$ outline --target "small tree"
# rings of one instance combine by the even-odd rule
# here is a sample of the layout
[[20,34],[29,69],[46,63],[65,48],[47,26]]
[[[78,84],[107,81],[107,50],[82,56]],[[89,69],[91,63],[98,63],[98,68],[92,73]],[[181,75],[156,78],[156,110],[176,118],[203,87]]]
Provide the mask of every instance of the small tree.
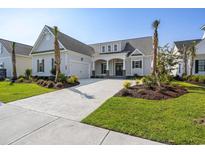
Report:
[[25,72],[25,76],[28,81],[29,79],[30,78],[32,74],[32,70],[30,69],[26,69]]
[[194,74],[193,73],[194,57],[195,59],[196,55],[196,46],[195,48],[196,44],[196,41],[193,41],[190,47],[189,46],[188,54],[190,58],[190,75]]
[[58,27],[56,26],[54,26],[54,34],[55,38],[54,41],[55,55],[55,67],[56,71],[55,78],[55,82],[59,81],[58,80],[58,79],[60,72],[60,52],[58,38]]
[[15,49],[16,43],[14,42],[12,42],[12,59],[13,73],[13,80],[15,81],[17,78],[16,65],[16,58]]
[[168,43],[167,45],[163,46],[164,47],[159,47],[158,58],[157,63],[159,78],[160,82],[169,82],[171,78],[170,78],[172,74],[172,71],[175,70],[175,67],[178,63],[178,59],[180,58],[179,55],[178,55],[174,53],[174,49],[169,47]]

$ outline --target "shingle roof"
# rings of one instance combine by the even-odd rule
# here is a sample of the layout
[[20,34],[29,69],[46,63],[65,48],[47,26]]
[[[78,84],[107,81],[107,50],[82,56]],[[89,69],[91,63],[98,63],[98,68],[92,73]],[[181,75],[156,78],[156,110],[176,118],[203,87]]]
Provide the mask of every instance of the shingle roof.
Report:
[[187,40],[179,41],[175,41],[174,43],[178,49],[180,51],[183,47],[184,46],[187,48],[195,41],[197,45],[202,39],[193,39],[191,40]]
[[[29,56],[30,52],[31,52],[32,46],[23,44],[21,43],[17,43],[16,41],[15,52],[16,54],[21,55]],[[6,49],[9,53],[12,53],[12,41],[7,40],[3,39],[0,39],[0,43],[2,43],[2,44]]]
[[[151,55],[152,53],[153,48],[152,41],[152,37],[150,36],[148,37],[135,38],[133,39],[123,40],[123,42],[129,43],[131,47],[135,48],[133,49],[138,49],[140,51],[145,55]],[[126,49],[126,46],[125,47]]]
[[[135,49],[137,49],[143,53],[145,55],[151,55],[152,53],[153,48],[152,41],[152,37],[150,36],[146,37],[143,37],[130,39],[120,40],[116,40],[123,43],[125,43],[125,45],[124,49],[123,49],[119,52],[118,53],[123,52],[127,52],[128,54],[127,53],[128,57]],[[105,52],[107,53],[102,53],[104,54],[108,54],[109,52]],[[102,42],[105,43],[111,43],[109,42]],[[91,44],[91,46],[93,45],[97,45],[95,44]],[[117,52],[110,52],[112,53],[116,53]],[[110,41],[113,42],[117,42],[115,41]],[[101,43],[96,43],[99,44]]]
[[[71,37],[61,32],[59,32],[58,37],[58,39],[66,49],[70,50],[83,54],[91,56],[93,53],[94,55],[94,49],[91,47]],[[45,26],[53,33],[54,33],[54,29],[48,26]]]

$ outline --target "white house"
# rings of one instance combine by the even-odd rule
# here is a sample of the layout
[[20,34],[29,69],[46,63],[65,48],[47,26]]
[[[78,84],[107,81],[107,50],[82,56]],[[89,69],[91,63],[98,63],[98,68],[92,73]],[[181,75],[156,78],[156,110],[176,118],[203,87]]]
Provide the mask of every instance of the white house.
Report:
[[[201,75],[205,75],[205,26],[202,26],[201,29],[202,30],[204,31],[204,34],[202,38],[200,39],[186,40],[182,41],[178,41],[174,42],[174,50],[179,54],[183,55],[184,48],[185,49],[186,49],[194,42],[196,42],[196,47],[195,45],[196,51],[196,57],[194,59],[194,64],[192,74]],[[178,64],[176,68],[175,74],[181,76],[185,71],[185,65],[183,59],[180,59]],[[188,58],[187,67],[187,74],[190,75],[190,66],[191,62],[190,58]]]
[[[88,78],[92,76],[123,77],[127,76],[140,75],[146,75],[151,72],[152,50],[152,37],[146,37],[131,39],[115,41],[93,44],[88,45],[81,42],[61,32],[59,32],[58,40],[60,45],[61,53],[61,72],[68,76],[72,75],[76,75],[80,78]],[[54,40],[53,27],[45,26],[39,36],[31,51],[32,59],[32,70],[34,76],[51,76],[51,70],[54,66]]]
[[[16,52],[16,63],[17,75],[24,75],[26,69],[31,69],[31,58],[30,54],[32,47],[32,46],[27,45],[19,43],[16,43],[15,54]],[[13,69],[12,64],[12,55],[11,57],[12,49],[12,41],[9,41],[4,39],[0,39],[0,69],[6,69],[6,76],[8,77],[12,77],[12,73]]]

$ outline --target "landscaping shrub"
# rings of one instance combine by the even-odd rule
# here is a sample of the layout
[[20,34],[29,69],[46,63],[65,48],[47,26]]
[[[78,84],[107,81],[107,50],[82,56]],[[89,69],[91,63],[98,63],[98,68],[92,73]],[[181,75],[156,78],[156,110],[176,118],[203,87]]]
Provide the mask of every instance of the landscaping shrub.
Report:
[[156,77],[152,75],[147,75],[149,76],[146,76],[142,78],[142,82],[145,86],[150,87],[157,85],[157,81]]
[[21,78],[25,78],[25,76],[21,75],[17,77],[19,78],[17,79]]
[[139,85],[140,84],[140,80],[138,79],[135,80],[136,85]]
[[67,80],[67,83],[72,84],[79,82],[78,81],[78,77],[75,75],[70,76]]
[[205,75],[199,75],[199,82],[201,83],[205,83]]
[[187,81],[189,77],[188,75],[182,74],[182,79],[183,81]]
[[56,85],[55,84],[54,82],[49,80],[47,83],[47,88],[52,88]]
[[24,78],[22,76],[20,79],[19,77],[16,81],[17,83],[21,83],[24,82]]
[[44,81],[43,79],[39,79],[37,82],[38,85],[42,85]]
[[75,79],[72,77],[70,77],[67,79],[67,83],[72,84],[76,83],[75,82]]
[[75,82],[78,82],[79,80],[77,76],[75,75],[70,76],[73,78]]
[[63,83],[62,82],[58,82],[55,84],[55,88],[63,88]]
[[123,86],[125,89],[129,89],[131,86],[131,82],[129,81],[125,81],[123,82]]
[[61,73],[58,75],[58,81],[64,83],[66,82],[67,78],[67,76],[65,74]]
[[31,77],[32,71],[31,69],[26,69],[25,72],[25,78],[28,79]]

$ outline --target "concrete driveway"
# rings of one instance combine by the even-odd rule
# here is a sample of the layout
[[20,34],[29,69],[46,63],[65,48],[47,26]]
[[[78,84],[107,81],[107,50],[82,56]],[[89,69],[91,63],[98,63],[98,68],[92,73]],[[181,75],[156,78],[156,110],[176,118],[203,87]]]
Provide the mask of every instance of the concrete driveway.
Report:
[[122,84],[123,80],[116,80],[88,79],[86,80],[81,80],[81,85],[71,88],[57,91],[29,98],[1,105],[0,108],[0,144],[161,144],[156,142],[155,142],[119,133],[104,129],[80,123],[80,121],[97,108],[107,99],[113,95],[122,88]]
[[110,80],[112,79],[107,80],[99,79],[83,79],[85,80],[81,80],[81,84],[78,86],[71,88],[61,90],[45,94],[26,99],[21,100],[10,103],[10,104],[28,109],[45,113],[59,117],[61,117],[72,120],[76,121],[80,121],[97,108],[107,99],[114,95],[114,94],[122,88],[122,84],[123,80]]

